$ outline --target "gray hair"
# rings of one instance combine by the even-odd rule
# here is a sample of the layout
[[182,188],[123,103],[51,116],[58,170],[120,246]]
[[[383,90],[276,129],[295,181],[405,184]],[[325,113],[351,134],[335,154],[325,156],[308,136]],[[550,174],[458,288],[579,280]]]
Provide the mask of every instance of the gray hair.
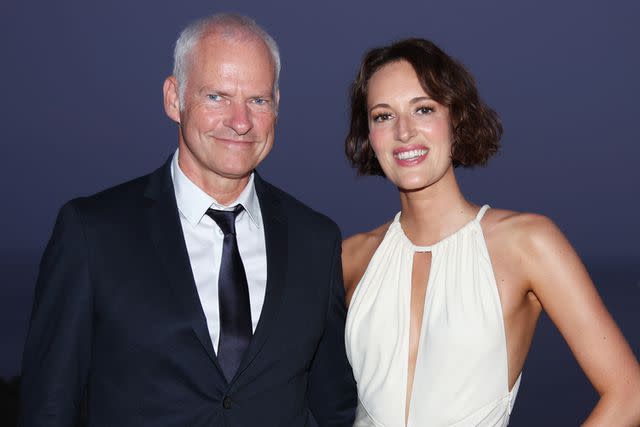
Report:
[[190,54],[194,46],[208,33],[220,29],[224,35],[233,36],[236,30],[259,37],[268,47],[274,63],[275,78],[273,91],[275,96],[279,86],[279,78],[281,65],[279,49],[275,40],[252,19],[243,15],[222,13],[197,20],[188,25],[181,33],[176,42],[174,53],[174,59],[173,74],[177,81],[181,110],[184,105],[185,90],[190,59]]

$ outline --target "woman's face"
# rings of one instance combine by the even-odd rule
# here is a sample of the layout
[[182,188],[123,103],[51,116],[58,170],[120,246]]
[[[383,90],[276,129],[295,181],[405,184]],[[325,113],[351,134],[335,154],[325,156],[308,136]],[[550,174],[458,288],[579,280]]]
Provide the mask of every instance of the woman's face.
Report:
[[451,153],[451,137],[449,113],[448,108],[431,99],[422,87],[412,66],[406,61],[402,60],[385,65],[369,79],[367,105],[370,143],[387,178],[402,190],[415,190],[427,187],[437,182],[452,168]]

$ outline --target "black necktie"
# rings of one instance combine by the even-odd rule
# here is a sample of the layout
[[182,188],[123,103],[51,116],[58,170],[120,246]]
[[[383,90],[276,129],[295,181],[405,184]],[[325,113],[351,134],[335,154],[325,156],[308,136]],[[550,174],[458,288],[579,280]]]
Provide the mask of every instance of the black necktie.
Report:
[[250,341],[252,334],[252,326],[248,286],[245,272],[237,244],[235,222],[237,216],[243,209],[242,205],[237,205],[233,211],[225,211],[210,209],[206,212],[218,225],[224,234],[223,248],[218,283],[219,312],[220,320],[220,333],[217,357],[220,365],[228,382],[232,380],[240,364],[243,355]]

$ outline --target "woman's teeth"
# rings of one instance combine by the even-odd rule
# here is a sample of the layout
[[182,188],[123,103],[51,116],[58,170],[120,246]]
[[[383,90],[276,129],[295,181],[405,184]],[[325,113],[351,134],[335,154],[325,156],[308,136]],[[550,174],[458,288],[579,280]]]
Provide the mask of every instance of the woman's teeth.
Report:
[[416,150],[406,151],[394,154],[394,158],[395,157],[400,160],[409,160],[414,159],[420,157],[424,155],[429,151],[425,149],[418,149]]

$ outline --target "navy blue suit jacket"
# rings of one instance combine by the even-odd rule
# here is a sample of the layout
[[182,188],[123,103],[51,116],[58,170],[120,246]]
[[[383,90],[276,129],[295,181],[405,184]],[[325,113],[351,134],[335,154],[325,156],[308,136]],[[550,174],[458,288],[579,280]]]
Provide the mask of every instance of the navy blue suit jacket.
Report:
[[218,365],[191,271],[176,204],[168,163],[153,173],[87,198],[75,199],[62,207],[41,263],[30,326],[24,352],[21,391],[21,426],[75,426],[82,411],[89,426],[204,426],[253,427],[264,426],[352,426],[356,398],[354,381],[345,354],[343,333],[345,313],[340,257],[341,238],[338,228],[330,219],[310,209],[256,175],[255,185],[263,216],[266,242],[268,279],[264,304],[258,326],[235,378],[228,385]]

